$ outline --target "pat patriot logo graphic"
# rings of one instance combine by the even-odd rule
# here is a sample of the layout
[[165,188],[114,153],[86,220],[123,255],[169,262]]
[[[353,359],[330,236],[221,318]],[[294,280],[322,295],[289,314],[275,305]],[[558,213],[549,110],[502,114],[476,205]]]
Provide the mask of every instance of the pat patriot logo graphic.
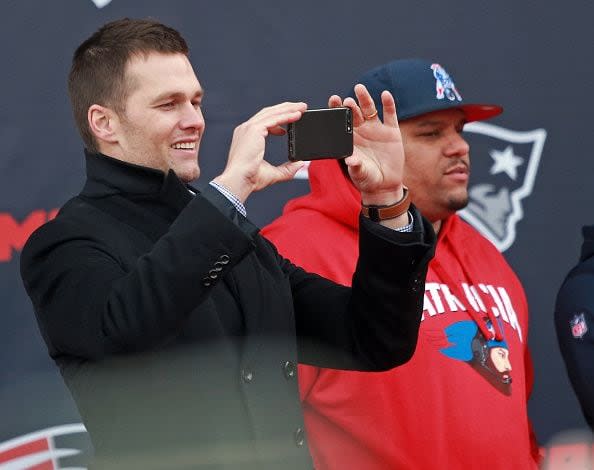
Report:
[[84,424],[73,424],[58,426],[41,430],[0,443],[0,470],[25,470],[29,469],[44,470],[85,470],[86,453],[89,441]]
[[507,250],[515,241],[516,233],[516,225],[523,217],[522,201],[532,193],[547,133],[544,129],[520,132],[481,122],[472,122],[464,127],[465,136],[470,144],[472,173],[469,189],[469,205],[460,212],[461,217],[471,224],[501,251]]
[[446,71],[440,64],[434,63],[431,66],[436,83],[436,98],[440,100],[446,98],[451,101],[457,100],[462,102],[462,98],[449,74]]

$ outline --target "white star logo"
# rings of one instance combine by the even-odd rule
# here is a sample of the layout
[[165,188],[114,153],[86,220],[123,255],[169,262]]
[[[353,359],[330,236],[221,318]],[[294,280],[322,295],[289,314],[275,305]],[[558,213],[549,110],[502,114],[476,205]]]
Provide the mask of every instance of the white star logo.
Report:
[[505,172],[511,179],[516,180],[519,166],[524,162],[524,159],[514,154],[513,147],[508,145],[505,150],[501,151],[493,149],[488,152],[493,159],[494,163],[490,170],[490,175],[495,175],[499,173]]

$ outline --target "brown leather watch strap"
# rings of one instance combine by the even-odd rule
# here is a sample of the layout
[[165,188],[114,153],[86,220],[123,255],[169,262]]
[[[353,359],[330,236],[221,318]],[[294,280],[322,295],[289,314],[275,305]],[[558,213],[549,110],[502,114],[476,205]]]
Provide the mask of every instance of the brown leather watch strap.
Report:
[[403,195],[402,199],[393,205],[383,206],[370,206],[362,205],[362,215],[376,222],[383,220],[392,219],[400,216],[406,213],[409,209],[410,205],[410,201],[408,188],[403,187]]

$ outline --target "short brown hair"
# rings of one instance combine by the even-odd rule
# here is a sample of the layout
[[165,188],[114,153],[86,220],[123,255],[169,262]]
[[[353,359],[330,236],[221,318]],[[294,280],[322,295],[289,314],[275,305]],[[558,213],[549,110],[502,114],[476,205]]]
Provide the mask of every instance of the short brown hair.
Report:
[[128,61],[135,55],[147,55],[152,52],[188,54],[188,46],[178,31],[151,19],[134,19],[124,18],[106,24],[80,45],[74,53],[68,81],[68,89],[75,121],[87,149],[92,152],[98,152],[96,139],[89,127],[87,115],[89,107],[94,104],[110,107],[118,112],[123,112],[124,104],[130,90],[130,84],[126,80],[125,74]]

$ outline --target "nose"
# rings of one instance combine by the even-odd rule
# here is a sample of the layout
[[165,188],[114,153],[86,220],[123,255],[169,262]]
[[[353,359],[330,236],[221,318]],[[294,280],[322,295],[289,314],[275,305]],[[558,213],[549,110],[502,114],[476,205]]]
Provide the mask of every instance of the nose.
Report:
[[189,101],[183,108],[183,113],[180,120],[179,125],[181,129],[194,129],[200,131],[205,128],[205,123],[201,108],[200,106],[196,106]]
[[459,132],[453,132],[447,143],[444,150],[444,154],[449,157],[460,157],[468,155],[469,151],[469,145]]

